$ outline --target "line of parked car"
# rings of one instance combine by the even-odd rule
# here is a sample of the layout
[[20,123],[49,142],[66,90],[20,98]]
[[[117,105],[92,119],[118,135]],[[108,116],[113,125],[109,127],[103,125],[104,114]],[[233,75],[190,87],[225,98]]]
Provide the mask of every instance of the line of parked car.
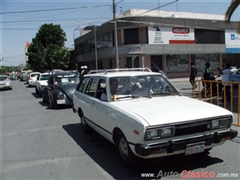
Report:
[[42,97],[42,101],[45,103],[49,103],[49,107],[52,109],[56,109],[62,106],[65,106],[72,107],[73,105],[72,95],[75,90],[78,83],[79,83],[80,79],[78,71],[74,70],[69,70],[65,71],[60,69],[55,69],[50,72],[41,73],[37,72],[33,72],[29,73],[29,78],[26,78],[26,83],[27,83],[29,87],[35,87],[35,93],[40,97]]

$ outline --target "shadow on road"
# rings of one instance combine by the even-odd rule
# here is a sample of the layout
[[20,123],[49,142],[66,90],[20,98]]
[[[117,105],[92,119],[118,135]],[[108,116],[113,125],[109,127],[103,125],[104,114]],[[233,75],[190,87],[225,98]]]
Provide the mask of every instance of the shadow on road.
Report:
[[[188,156],[180,155],[171,156],[164,158],[151,159],[145,160],[146,159],[141,159],[137,167],[130,169],[124,168],[120,163],[117,158],[116,150],[114,145],[105,139],[95,131],[88,135],[84,134],[82,131],[80,122],[79,124],[74,124],[62,125],[63,128],[72,138],[92,159],[115,179],[141,179],[141,173],[153,173],[156,175],[160,172],[176,172],[180,175],[183,170],[191,170],[208,167],[214,164],[220,163],[224,162],[221,159],[209,156],[205,153]],[[162,179],[159,176],[158,179]],[[149,179],[145,177],[144,179]]]
[[31,93],[33,97],[38,98],[42,98],[38,96],[40,95],[38,95],[34,92]]

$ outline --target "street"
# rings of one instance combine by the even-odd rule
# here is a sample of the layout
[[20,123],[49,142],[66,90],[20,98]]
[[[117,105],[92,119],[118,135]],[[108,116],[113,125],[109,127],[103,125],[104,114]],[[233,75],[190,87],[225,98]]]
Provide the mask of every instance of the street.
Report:
[[[162,174],[173,172],[175,176],[171,179],[186,177],[185,178],[191,179],[187,174],[190,172],[202,172],[213,173],[220,178],[213,179],[239,179],[240,175],[240,135],[231,141],[227,141],[223,146],[213,148],[209,154],[199,154],[188,156],[179,155],[162,159],[141,160],[139,166],[133,169],[127,169],[121,166],[117,158],[115,146],[94,132],[89,135],[83,134],[78,115],[74,113],[71,108],[64,108],[53,110],[48,108],[48,104],[42,103],[42,99],[36,96],[35,92],[35,88],[28,88],[25,82],[13,81],[12,84],[13,90],[5,91],[0,91],[1,113],[1,136],[1,149],[2,154],[1,159],[2,170],[0,179],[42,179],[84,179],[88,180],[97,179],[151,179],[145,175],[153,172],[155,174],[154,178],[169,179]],[[191,90],[189,82],[180,82],[175,84],[184,95],[191,94]],[[239,127],[233,126],[233,128],[239,131]],[[184,176],[180,176],[182,172],[185,172]]]

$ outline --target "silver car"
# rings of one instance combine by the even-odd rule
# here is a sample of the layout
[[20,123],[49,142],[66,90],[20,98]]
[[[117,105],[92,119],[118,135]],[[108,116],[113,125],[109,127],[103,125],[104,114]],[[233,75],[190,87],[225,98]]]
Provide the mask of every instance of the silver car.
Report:
[[12,89],[11,83],[11,79],[10,81],[9,76],[4,74],[3,76],[1,73],[0,78],[0,90],[5,89]]

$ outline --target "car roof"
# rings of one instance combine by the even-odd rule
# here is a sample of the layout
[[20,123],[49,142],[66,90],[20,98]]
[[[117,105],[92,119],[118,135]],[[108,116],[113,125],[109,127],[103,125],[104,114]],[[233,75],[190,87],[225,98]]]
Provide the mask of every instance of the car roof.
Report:
[[160,73],[149,71],[137,71],[129,69],[125,71],[124,70],[118,71],[110,71],[110,72],[106,70],[103,72],[96,73],[92,74],[91,72],[93,71],[88,72],[90,73],[83,76],[85,77],[99,77],[99,76],[107,78],[118,77],[134,76],[149,75],[163,75]]
[[41,73],[41,75],[51,75],[50,72],[44,72],[46,73]]
[[64,71],[59,72],[61,71],[58,72],[55,74],[50,75],[53,77],[56,77],[60,75],[77,75],[75,73]]

